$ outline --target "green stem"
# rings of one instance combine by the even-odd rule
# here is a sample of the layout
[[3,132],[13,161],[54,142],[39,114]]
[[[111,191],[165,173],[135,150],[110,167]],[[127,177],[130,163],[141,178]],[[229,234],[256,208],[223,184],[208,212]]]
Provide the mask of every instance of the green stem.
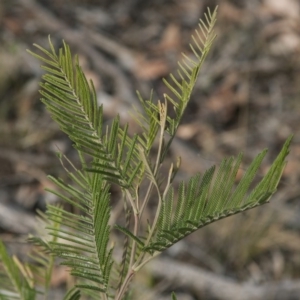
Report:
[[124,295],[125,294],[130,283],[135,273],[135,271],[133,270],[129,270],[129,272],[127,274],[126,278],[125,278],[123,283],[118,294],[115,299],[116,300],[121,300]]

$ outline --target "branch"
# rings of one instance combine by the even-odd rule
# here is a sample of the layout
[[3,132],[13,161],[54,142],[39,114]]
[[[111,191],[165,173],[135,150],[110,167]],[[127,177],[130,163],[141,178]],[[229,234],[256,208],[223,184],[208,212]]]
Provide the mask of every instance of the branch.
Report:
[[188,289],[201,299],[230,300],[263,300],[298,299],[300,292],[300,281],[293,280],[289,280],[267,283],[259,285],[240,283],[227,277],[215,274],[197,267],[182,263],[166,258],[156,258],[147,265],[146,269],[152,273],[154,277],[163,278],[171,281],[182,288]]

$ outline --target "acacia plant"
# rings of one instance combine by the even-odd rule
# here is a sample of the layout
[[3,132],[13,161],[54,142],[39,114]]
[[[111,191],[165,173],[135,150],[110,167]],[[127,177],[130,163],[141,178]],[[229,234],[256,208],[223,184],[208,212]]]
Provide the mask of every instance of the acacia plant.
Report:
[[[62,154],[57,153],[68,176],[68,181],[48,176],[58,186],[60,191],[50,190],[64,202],[71,204],[75,208],[72,213],[61,206],[47,204],[46,214],[41,218],[45,224],[48,235],[44,237],[38,236],[29,238],[36,246],[32,257],[37,263],[31,265],[22,263],[15,257],[10,257],[2,242],[0,244],[0,299],[35,299],[38,293],[44,293],[46,300],[55,258],[59,258],[61,264],[67,266],[71,274],[75,277],[74,285],[63,298],[67,300],[79,299],[83,293],[94,299],[128,299],[130,283],[135,275],[146,263],[177,242],[198,229],[215,221],[266,203],[275,191],[286,163],[285,159],[289,151],[291,136],[286,142],[267,173],[254,188],[249,188],[268,150],[262,151],[252,162],[240,181],[236,184],[236,175],[242,160],[242,153],[236,158],[231,157],[222,161],[217,169],[214,165],[203,174],[196,174],[186,181],[181,182],[178,187],[174,186],[174,179],[180,166],[180,157],[176,163],[170,165],[168,175],[162,174],[162,166],[176,133],[202,66],[215,38],[214,26],[216,21],[216,9],[212,12],[208,9],[204,21],[200,19],[199,28],[192,37],[190,48],[192,55],[183,55],[182,61],[178,63],[177,75],[171,75],[164,82],[170,93],[164,94],[162,101],[144,100],[138,93],[143,111],[134,110],[134,119],[140,127],[141,133],[130,136],[128,132],[128,125],[121,125],[119,116],[115,117],[109,126],[104,127],[103,107],[98,105],[96,92],[92,81],[88,81],[80,66],[77,56],[73,61],[69,46],[64,42],[62,48],[57,53],[49,38],[50,50],[35,45],[43,54],[28,52],[43,62],[42,69],[46,71],[41,84],[42,101],[53,118],[72,141],[80,159],[80,167],[77,167]],[[119,187],[122,197],[117,201],[122,201],[124,208],[124,221],[117,224],[110,224],[110,217],[112,208],[110,190],[111,185]],[[125,236],[121,259],[114,254],[114,230],[118,231]],[[150,201],[156,203],[154,217],[144,222],[145,212]]]

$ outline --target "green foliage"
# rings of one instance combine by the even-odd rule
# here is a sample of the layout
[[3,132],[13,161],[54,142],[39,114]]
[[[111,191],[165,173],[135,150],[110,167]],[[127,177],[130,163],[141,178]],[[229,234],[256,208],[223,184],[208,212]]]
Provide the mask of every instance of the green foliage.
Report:
[[32,285],[32,275],[24,264],[20,263],[20,262],[15,256],[11,257],[8,253],[3,243],[0,240],[0,245],[1,269],[0,276],[1,280],[0,291],[0,299],[22,299],[26,300],[35,299],[36,291]]
[[[57,53],[49,38],[50,51],[36,45],[43,55],[28,51],[34,56],[43,62],[42,68],[46,71],[41,84],[42,101],[62,131],[66,133],[73,142],[80,159],[81,165],[78,169],[65,157],[59,153],[59,157],[68,177],[67,181],[59,178],[49,177],[61,191],[49,190],[62,200],[72,205],[75,212],[69,212],[60,206],[48,205],[44,221],[49,238],[31,237],[30,241],[37,247],[34,257],[38,265],[26,266],[8,255],[3,243],[0,243],[1,278],[0,283],[0,299],[35,299],[38,285],[43,284],[43,293],[50,289],[50,281],[55,257],[60,258],[61,264],[67,266],[71,274],[77,278],[75,285],[66,295],[64,299],[80,299],[81,292],[94,299],[129,299],[128,287],[135,273],[152,258],[196,230],[212,222],[268,202],[276,189],[285,165],[285,159],[288,154],[291,137],[287,140],[265,177],[249,192],[250,187],[267,151],[265,150],[254,159],[238,184],[236,184],[236,175],[242,160],[242,153],[236,158],[224,159],[219,168],[212,167],[203,174],[196,174],[186,182],[181,182],[178,188],[174,187],[173,182],[180,165],[180,157],[176,165],[172,164],[164,182],[161,182],[162,175],[161,166],[171,145],[199,74],[202,65],[215,38],[214,27],[216,20],[216,10],[212,13],[208,10],[204,21],[200,20],[199,28],[192,37],[193,42],[190,46],[194,58],[184,55],[182,62],[178,63],[178,71],[176,75],[171,74],[164,82],[171,94],[164,94],[164,101],[153,102],[152,95],[149,100],[145,100],[138,94],[143,111],[135,111],[134,117],[141,130],[140,134],[128,135],[128,125],[122,125],[119,116],[115,116],[110,126],[103,127],[103,108],[97,104],[96,93],[92,81],[88,82],[79,64],[77,56],[73,61],[69,46],[64,42],[62,48]],[[124,210],[124,225],[112,224],[125,236],[122,259],[119,263],[113,256],[114,244],[110,222],[111,213],[110,188],[112,184],[120,188]],[[150,197],[157,200],[155,216],[144,229],[142,220]],[[44,280],[39,281],[30,275],[33,269]],[[170,105],[174,111],[172,118],[167,112]],[[153,159],[154,146],[157,141],[158,148]],[[142,183],[146,187],[145,192],[139,191]],[[171,299],[177,299],[174,293]]]

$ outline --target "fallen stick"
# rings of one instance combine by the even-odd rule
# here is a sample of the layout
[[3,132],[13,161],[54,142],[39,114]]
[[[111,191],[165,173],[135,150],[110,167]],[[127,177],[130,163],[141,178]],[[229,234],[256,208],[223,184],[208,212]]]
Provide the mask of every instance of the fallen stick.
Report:
[[260,285],[238,283],[237,281],[209,272],[197,267],[186,264],[167,258],[157,258],[150,262],[146,267],[149,272],[156,278],[163,278],[173,282],[181,288],[188,289],[200,299],[229,300],[291,300],[300,299],[300,281],[292,280],[287,280],[276,282],[267,283]]

